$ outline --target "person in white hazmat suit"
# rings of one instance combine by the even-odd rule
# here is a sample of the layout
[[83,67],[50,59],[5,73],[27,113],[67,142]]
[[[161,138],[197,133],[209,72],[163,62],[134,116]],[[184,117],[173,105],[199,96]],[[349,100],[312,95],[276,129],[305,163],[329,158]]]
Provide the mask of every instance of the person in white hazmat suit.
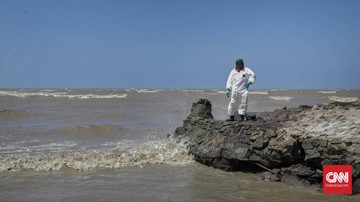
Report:
[[244,67],[244,63],[242,59],[236,59],[236,68],[231,71],[227,80],[226,87],[226,96],[231,98],[230,102],[228,106],[228,113],[230,118],[225,121],[235,121],[235,115],[238,113],[240,120],[245,120],[247,108],[248,98],[248,90],[249,86],[255,82],[256,76],[252,70],[248,67]]

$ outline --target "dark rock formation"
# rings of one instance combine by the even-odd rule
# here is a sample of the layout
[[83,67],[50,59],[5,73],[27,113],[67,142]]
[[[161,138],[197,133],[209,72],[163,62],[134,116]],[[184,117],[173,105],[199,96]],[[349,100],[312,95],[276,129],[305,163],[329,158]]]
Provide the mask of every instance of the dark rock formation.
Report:
[[[310,118],[308,122],[305,122],[308,113],[320,113],[313,110],[326,110],[320,112],[328,112],[327,110],[348,110],[352,108],[359,110],[360,106],[359,102],[347,104],[341,103],[332,103],[326,106],[319,105],[314,107],[308,106],[302,106],[290,109],[284,109],[262,114],[254,120],[242,122],[237,121],[233,122],[228,122],[220,120],[214,120],[211,111],[211,103],[207,100],[201,99],[196,103],[194,103],[190,114],[184,122],[183,126],[176,129],[174,136],[176,139],[184,141],[188,144],[190,154],[194,156],[195,160],[203,164],[228,171],[239,171],[259,173],[262,179],[274,181],[281,181],[293,186],[320,185],[322,181],[322,165],[327,164],[351,164],[353,168],[354,193],[359,192],[360,176],[360,143],[352,141],[350,136],[346,141],[341,140],[336,136],[332,136],[325,133],[308,130],[304,130],[311,124],[321,124],[320,122],[316,123]],[[356,126],[356,132],[359,126]],[[319,116],[319,120],[323,119]]]

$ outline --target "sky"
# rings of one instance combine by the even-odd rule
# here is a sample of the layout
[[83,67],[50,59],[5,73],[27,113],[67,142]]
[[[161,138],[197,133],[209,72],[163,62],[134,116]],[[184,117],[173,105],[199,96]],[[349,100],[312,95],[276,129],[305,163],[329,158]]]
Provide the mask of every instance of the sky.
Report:
[[356,0],[220,0],[61,0],[0,0],[0,88],[202,88],[224,88],[230,71],[234,68],[236,59],[243,58],[245,65],[255,72],[257,79],[253,89],[360,89],[360,1]]

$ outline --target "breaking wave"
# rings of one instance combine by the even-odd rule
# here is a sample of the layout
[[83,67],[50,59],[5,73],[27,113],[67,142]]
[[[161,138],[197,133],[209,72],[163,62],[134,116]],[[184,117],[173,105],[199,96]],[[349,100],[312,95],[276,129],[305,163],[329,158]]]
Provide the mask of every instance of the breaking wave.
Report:
[[270,96],[268,97],[275,100],[288,101],[289,101],[293,99],[293,97],[287,96]]
[[54,92],[50,91],[36,92],[28,92],[10,91],[0,91],[0,96],[10,96],[24,98],[37,96],[35,97],[50,97],[61,98],[80,99],[107,99],[126,98],[128,94],[112,94],[106,95],[86,94],[68,94],[65,92]]
[[215,93],[224,94],[226,93],[226,90],[216,90]]
[[136,92],[141,93],[155,93],[160,92],[160,90],[156,90],[142,89],[135,89]]
[[180,89],[178,90],[182,92],[195,93],[204,93],[205,91],[206,90],[196,89]]
[[253,94],[266,95],[268,94],[268,91],[250,91],[249,94]]
[[281,92],[288,91],[288,89],[272,89],[269,91],[277,92]]
[[[261,95],[267,95],[268,93],[268,91],[249,91],[249,94],[254,95],[256,94]],[[226,92],[226,90],[216,90],[213,92],[221,94],[225,94]]]
[[338,92],[334,91],[316,91],[323,94],[335,94]]
[[331,100],[339,102],[354,102],[358,100],[358,98],[356,97],[344,97],[332,96],[327,97]]
[[85,99],[117,99],[126,98],[127,96],[127,94],[117,94],[101,95],[88,94],[84,95],[55,95],[54,97],[66,98],[70,98]]
[[59,170],[63,168],[69,168],[82,171],[88,171],[97,168],[116,168],[138,166],[142,167],[147,165],[156,164],[179,165],[187,165],[193,162],[193,157],[189,155],[186,146],[182,144],[178,144],[170,140],[147,142],[131,148],[124,151],[119,149],[114,149],[105,151],[97,150],[74,152],[70,152],[54,154],[41,154],[32,156],[24,154],[5,156],[0,156],[0,172],[9,171],[29,170],[44,171]]
[[119,126],[115,125],[75,125],[77,126],[72,126],[60,128],[56,130],[56,132],[74,134],[94,134],[113,133],[119,133],[124,129]]

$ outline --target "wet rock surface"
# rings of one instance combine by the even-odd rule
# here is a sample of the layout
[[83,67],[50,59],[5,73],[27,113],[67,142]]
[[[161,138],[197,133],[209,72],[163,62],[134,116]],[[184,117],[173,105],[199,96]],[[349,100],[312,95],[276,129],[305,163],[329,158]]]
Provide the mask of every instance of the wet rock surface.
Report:
[[322,166],[330,164],[351,164],[353,169],[353,193],[360,193],[360,188],[359,184],[360,174],[360,102],[346,103],[331,103],[327,105],[307,106],[300,106],[296,108],[277,110],[273,112],[262,113],[253,120],[228,122],[214,119],[211,113],[211,102],[205,99],[201,99],[194,104],[190,114],[184,122],[183,126],[176,129],[173,137],[188,144],[190,153],[194,156],[195,160],[203,164],[228,171],[238,171],[258,173],[263,180],[278,181],[294,186],[320,185],[322,181]]

